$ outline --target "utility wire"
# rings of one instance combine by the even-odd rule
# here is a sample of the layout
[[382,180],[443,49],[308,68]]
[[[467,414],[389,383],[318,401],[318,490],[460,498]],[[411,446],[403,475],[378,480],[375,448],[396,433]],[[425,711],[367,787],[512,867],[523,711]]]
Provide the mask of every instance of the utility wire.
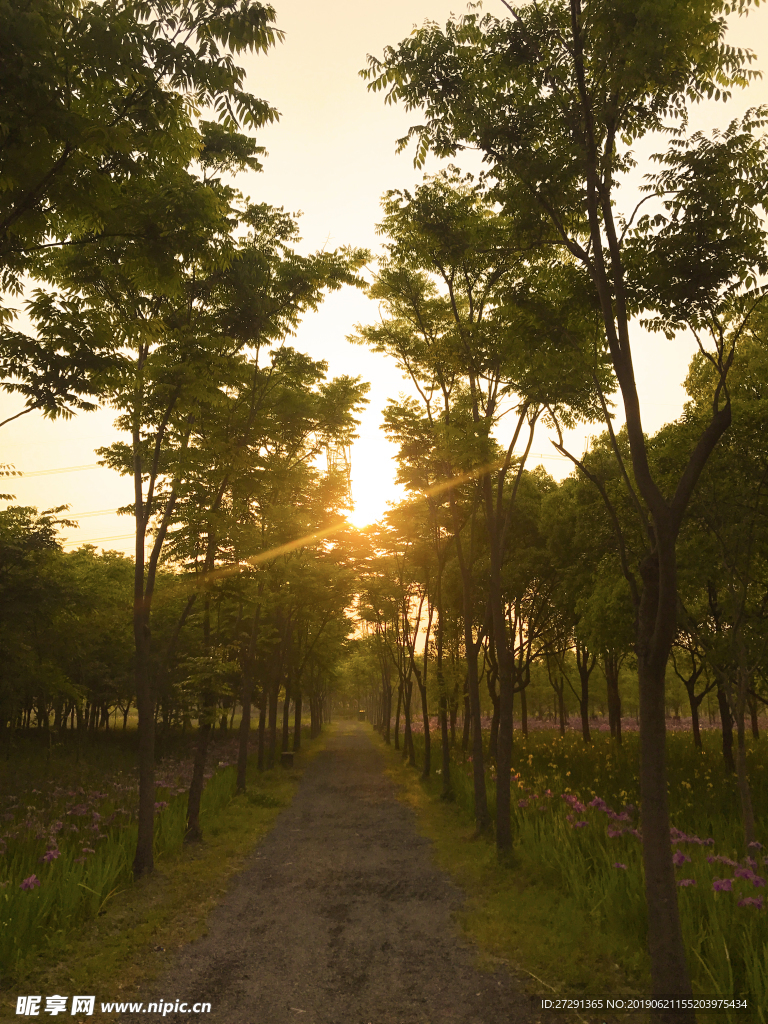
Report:
[[[83,471],[99,468],[109,468],[100,463],[49,469],[28,472],[22,471],[19,474],[21,478],[30,478],[61,474],[72,472]],[[529,452],[529,458],[568,461],[564,456],[546,453]],[[89,515],[93,513],[81,513],[81,515]]]
[[73,545],[81,546],[87,544],[93,544],[110,541],[114,541],[127,539],[135,537],[135,533],[127,533],[129,534],[106,536],[107,537],[84,538],[79,538],[63,541],[64,545]]

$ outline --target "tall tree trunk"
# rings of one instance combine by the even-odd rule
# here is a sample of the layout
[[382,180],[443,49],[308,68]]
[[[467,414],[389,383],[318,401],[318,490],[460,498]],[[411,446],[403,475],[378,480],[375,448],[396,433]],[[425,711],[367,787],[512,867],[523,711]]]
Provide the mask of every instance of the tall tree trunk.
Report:
[[747,849],[756,841],[755,821],[746,758],[745,727],[745,712],[750,680],[747,660],[746,647],[740,633],[737,639],[737,693],[732,697],[737,727],[737,754],[736,759],[737,781],[741,803],[745,842]]
[[489,739],[488,757],[493,760],[497,760],[498,754],[498,737],[500,713],[500,702],[498,693],[495,692],[495,687],[491,690],[491,675],[489,672],[488,677],[488,687],[493,709]]
[[718,681],[717,690],[717,698],[721,721],[722,747],[722,752],[726,769],[730,772],[737,772],[733,754],[733,719],[727,697],[721,684]]
[[431,770],[431,740],[429,716],[427,693],[427,686],[418,681],[421,699],[421,705],[424,734],[424,756],[422,774],[422,778],[429,778]]
[[456,744],[456,727],[459,704],[459,685],[457,680],[454,684],[454,688],[452,693],[449,707],[450,715],[451,746],[454,747]]
[[452,795],[448,715],[448,696],[444,673],[444,628],[445,624],[442,591],[442,566],[439,566],[436,584],[436,606],[437,616],[436,639],[436,667],[441,737],[441,799],[450,799]]
[[261,607],[261,599],[263,592],[264,582],[260,580],[257,592],[257,604],[254,612],[244,665],[242,693],[242,713],[238,741],[238,759],[236,792],[240,793],[245,792],[248,751],[251,729],[251,707],[253,694],[255,671],[256,645],[260,629]]
[[745,732],[745,720],[744,709],[740,708],[736,718],[737,732],[736,773],[742,811],[742,816],[745,838],[745,844],[748,849],[756,840],[756,833],[754,813],[746,757]]
[[[188,843],[202,840],[202,830],[200,824],[200,810],[207,753],[210,735],[215,723],[217,710],[217,696],[207,685],[202,692],[202,706],[199,717],[199,729],[188,801],[186,827],[184,840]],[[206,592],[204,603],[203,626],[204,649],[208,654],[211,649],[210,593]],[[214,544],[210,532],[206,559],[206,567],[212,562],[211,551]]]
[[293,747],[294,752],[298,752],[301,748],[302,707],[302,692],[300,687],[298,687],[294,696],[294,724]]
[[[489,599],[492,629],[489,644],[494,646],[499,687],[498,710],[498,733],[496,739],[496,846],[499,851],[510,851],[512,846],[511,787],[512,758],[514,731],[514,703],[515,672],[512,655],[507,642],[507,632],[501,578],[501,554],[496,534],[499,528],[491,511],[487,511],[489,534],[491,568],[489,586]],[[492,506],[492,502],[487,499],[486,504]],[[494,701],[494,717],[497,711]],[[491,486],[488,478],[486,487]]]
[[384,678],[384,737],[387,745],[391,745],[391,722],[392,700],[392,695],[391,676],[389,666],[387,666]]
[[564,695],[564,682],[561,677],[560,683],[560,687],[557,692],[559,721],[559,729],[561,737],[564,737],[565,733],[565,718]]
[[408,759],[409,764],[414,768],[416,764],[414,747],[411,726],[411,702],[413,683],[412,677],[404,682],[404,742],[403,757]]
[[262,679],[261,687],[259,713],[257,767],[259,771],[263,771],[265,767],[265,738],[268,697],[268,684],[266,679]]
[[268,707],[269,712],[268,733],[267,762],[267,769],[274,768],[275,762],[277,735],[277,710],[280,682],[280,678],[277,674],[271,681],[269,688],[268,698],[269,702]]
[[747,697],[750,714],[752,735],[755,740],[758,740],[760,736],[759,730],[758,707],[758,703],[753,693],[750,693]]
[[477,654],[479,645],[473,640],[471,623],[465,623],[465,643],[470,642],[469,652],[473,652],[473,657],[467,657],[467,675],[472,724],[472,752],[473,780],[476,828],[479,833],[487,831],[490,825],[485,779],[480,697],[477,664]]
[[596,663],[596,657],[590,654],[586,647],[577,640],[576,645],[576,655],[577,667],[580,679],[580,696],[579,701],[581,716],[583,743],[591,743],[589,712],[589,679]]
[[622,744],[621,721],[621,698],[619,690],[620,658],[616,651],[608,651],[603,654],[603,666],[606,679],[609,716],[610,731],[618,746]]
[[642,844],[648,919],[648,941],[652,967],[652,995],[691,995],[690,977],[682,935],[672,854],[668,800],[666,756],[666,710],[665,701],[666,667],[674,636],[677,588],[674,542],[662,536],[658,552],[647,556],[641,566],[643,589],[637,612],[637,652],[640,707],[640,788],[642,807]]
[[290,693],[290,678],[287,678],[285,684],[285,695],[283,709],[282,736],[282,751],[289,751],[289,725],[290,703],[291,694]]
[[[431,741],[427,691],[427,685],[429,650],[429,641],[434,613],[434,605],[430,604],[424,645],[423,668],[420,673],[415,665],[416,677],[420,692],[424,735],[424,757],[422,777],[429,778],[431,770]],[[414,636],[414,648],[416,638]]]
[[464,701],[464,706],[462,738],[462,749],[465,753],[469,748],[469,740],[471,728],[472,715],[469,691],[468,671],[465,678]]
[[202,830],[200,824],[200,814],[201,800],[205,781],[204,777],[209,741],[216,712],[215,697],[210,691],[203,694],[203,707],[200,714],[198,735],[193,766],[193,773],[189,791],[185,834],[184,839],[185,843],[197,842],[202,840]]
[[693,688],[689,689],[688,690],[689,702],[691,713],[693,742],[698,751],[703,749],[701,734],[700,730],[699,709],[701,698],[697,698],[693,692]]
[[401,680],[398,685],[397,698],[394,732],[394,750],[400,750],[399,737],[399,728],[402,697],[403,685]]
[[523,736],[528,737],[528,723],[527,700],[527,683],[520,686],[521,714],[521,729]]
[[[137,879],[153,871],[154,808],[155,798],[154,757],[155,739],[154,708],[149,673],[149,627],[144,611],[143,604],[141,600],[136,602],[134,613],[135,675],[136,702],[138,715],[138,752],[139,786],[138,829],[137,845],[133,865],[133,876]],[[137,575],[141,572],[141,584],[143,592],[143,567],[137,567]],[[81,722],[80,708],[77,704],[78,726]]]
[[238,738],[238,755],[236,793],[242,793],[246,791],[246,778],[249,740],[251,731],[251,705],[253,690],[253,667],[247,658],[243,674],[242,697],[242,712]]

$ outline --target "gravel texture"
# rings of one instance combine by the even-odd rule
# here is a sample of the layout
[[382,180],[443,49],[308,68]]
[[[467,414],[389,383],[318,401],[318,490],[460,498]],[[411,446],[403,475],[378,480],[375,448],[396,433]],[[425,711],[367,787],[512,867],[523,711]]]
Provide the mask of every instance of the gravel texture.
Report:
[[[343,723],[332,732],[325,749],[309,761],[298,792],[209,919],[207,936],[190,945],[178,956],[168,974],[142,997],[212,1003],[212,1012],[201,1017],[169,1013],[163,1019],[169,1022],[200,1020],[218,1024],[529,1024],[538,1016],[520,981],[504,969],[489,973],[478,970],[476,952],[460,935],[451,915],[462,904],[462,892],[433,864],[429,841],[418,834],[413,813],[397,800],[395,784],[385,775],[385,754],[374,745],[368,724]],[[147,1015],[132,1018],[146,1024]]]

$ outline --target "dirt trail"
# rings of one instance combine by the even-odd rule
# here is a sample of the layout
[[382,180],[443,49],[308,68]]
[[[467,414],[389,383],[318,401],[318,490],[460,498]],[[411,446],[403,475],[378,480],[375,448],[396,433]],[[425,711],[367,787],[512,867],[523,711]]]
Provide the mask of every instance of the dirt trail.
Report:
[[395,786],[384,773],[384,754],[373,744],[369,726],[352,723],[336,728],[323,751],[310,761],[297,795],[209,919],[207,936],[183,950],[166,976],[141,998],[211,1002],[212,1013],[203,1017],[168,1014],[165,1022],[199,1020],[219,1024],[525,1024],[534,1020],[532,1003],[509,972],[483,973],[476,968],[476,953],[461,937],[450,915],[461,904],[462,894],[432,863],[429,841],[418,835],[412,812],[397,801]]

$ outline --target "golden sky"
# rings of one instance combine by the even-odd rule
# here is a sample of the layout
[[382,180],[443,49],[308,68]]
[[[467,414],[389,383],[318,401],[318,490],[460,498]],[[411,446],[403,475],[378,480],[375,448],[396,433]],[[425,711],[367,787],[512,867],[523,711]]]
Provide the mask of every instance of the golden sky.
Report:
[[[379,198],[386,189],[416,186],[424,172],[413,169],[412,154],[395,155],[395,142],[418,117],[384,104],[381,94],[369,94],[358,74],[368,53],[379,54],[386,44],[396,44],[427,17],[441,22],[464,5],[456,0],[309,0],[274,0],[278,26],[286,31],[286,40],[268,55],[247,60],[248,89],[274,104],[282,119],[257,136],[269,152],[263,173],[240,177],[237,185],[254,199],[301,212],[302,252],[345,244],[378,249],[375,225],[380,218]],[[114,509],[131,501],[131,481],[96,465],[94,449],[115,439],[112,410],[104,410],[53,423],[34,413],[2,428],[0,462],[12,463],[23,475],[2,488],[16,493],[16,503],[46,508],[67,503],[81,528],[65,532],[68,548],[87,541],[108,549],[131,551],[131,519],[114,516]],[[330,297],[317,313],[306,318],[292,344],[314,357],[328,360],[330,374],[352,373],[371,382],[370,401],[352,455],[354,522],[360,526],[379,517],[394,496],[392,450],[379,428],[386,398],[408,388],[391,361],[345,342],[355,323],[375,320],[377,305],[349,288]],[[652,432],[679,413],[684,395],[681,385],[692,349],[684,338],[674,342],[640,335],[633,348],[646,430]],[[694,112],[693,128],[721,126],[750,106],[768,102],[768,76],[728,104],[707,104]],[[768,68],[768,12],[763,5],[744,19],[734,21],[729,42],[756,50],[758,68]],[[543,428],[532,446],[547,470],[560,479],[571,467],[554,453]],[[0,396],[0,420],[21,408],[19,402],[6,395]],[[569,439],[571,449],[581,454],[588,428]],[[646,143],[641,150],[637,179],[648,168],[644,161],[655,147]],[[485,10],[501,15],[505,12],[499,0],[486,0]],[[459,162],[469,171],[480,166],[471,155]],[[425,170],[433,173],[439,165],[432,160]]]

